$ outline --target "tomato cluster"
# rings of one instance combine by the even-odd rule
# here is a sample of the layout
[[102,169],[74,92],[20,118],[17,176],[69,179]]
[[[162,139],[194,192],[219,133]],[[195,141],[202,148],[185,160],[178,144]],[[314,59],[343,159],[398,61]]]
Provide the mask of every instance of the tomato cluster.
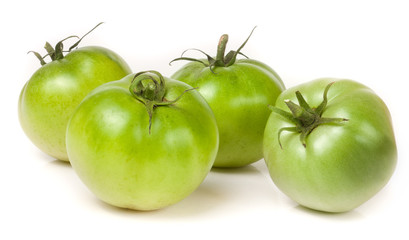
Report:
[[[64,161],[69,161],[77,174],[87,187],[100,199],[115,206],[139,210],[150,210],[162,208],[180,201],[194,191],[202,182],[213,167],[229,168],[246,166],[263,158],[273,181],[282,192],[301,205],[320,211],[333,212],[342,212],[354,209],[372,197],[388,182],[394,171],[397,159],[397,150],[389,111],[384,102],[369,88],[355,81],[343,79],[318,79],[287,89],[278,74],[266,64],[246,57],[241,51],[251,36],[235,51],[225,52],[229,35],[222,35],[218,45],[215,58],[198,49],[206,58],[196,59],[183,56],[170,61],[190,60],[169,78],[153,70],[132,73],[128,65],[119,55],[108,49],[94,46],[77,48],[83,36],[65,52],[62,39],[54,48],[47,42],[45,56],[33,52],[39,59],[42,65],[24,86],[19,97],[19,117],[22,128],[35,145],[51,156]],[[52,62],[44,62],[46,57],[50,57]],[[236,59],[241,54],[244,59]]]

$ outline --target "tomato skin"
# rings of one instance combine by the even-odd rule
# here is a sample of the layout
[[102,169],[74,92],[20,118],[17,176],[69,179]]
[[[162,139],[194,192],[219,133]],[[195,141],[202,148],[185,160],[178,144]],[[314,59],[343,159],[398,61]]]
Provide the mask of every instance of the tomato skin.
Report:
[[44,65],[36,71],[22,89],[19,100],[18,108],[20,123],[24,131],[31,141],[40,149],[47,154],[60,160],[68,161],[66,150],[65,137],[65,133],[68,120],[74,110],[85,96],[94,88],[106,82],[120,79],[131,72],[130,68],[120,56],[108,49],[94,46],[90,46],[77,49],[69,53],[62,59],[53,61]]
[[[128,89],[134,73],[120,80],[108,83],[97,88],[88,95],[77,109],[70,120],[67,130],[67,149],[71,164],[80,178],[93,193],[103,201],[118,207],[140,210],[152,210],[162,208],[180,201],[196,189],[204,179],[210,170],[216,156],[218,145],[218,136],[217,125],[213,114],[209,106],[200,94],[194,90],[187,92],[176,102],[168,106],[158,106],[153,110],[151,130],[149,134],[149,118],[145,105],[133,97]],[[187,84],[166,78],[166,100],[176,99],[185,89],[192,89]]]
[[[194,87],[198,87],[198,90],[209,104],[213,111],[219,128],[220,140],[219,152],[213,167],[241,167],[252,163],[262,158],[263,154],[262,145],[264,128],[270,113],[267,106],[273,104],[278,96],[284,88],[284,85],[277,73],[265,64],[255,60],[247,59],[241,59],[236,61],[233,65],[226,67],[214,67],[212,72],[210,68],[198,62],[191,62],[185,65],[171,76],[173,78],[185,82]],[[204,58],[203,62],[208,63]]]
[[294,126],[294,123],[275,113],[271,114],[266,127],[264,137],[264,157],[272,179],[279,189],[296,202],[303,206],[317,210],[329,212],[342,212],[349,211],[359,206],[368,200],[384,187],[391,177],[395,169],[397,158],[396,144],[389,111],[383,101],[371,90],[365,86],[352,80],[336,79],[318,79],[286,90],[277,98],[276,107],[288,111],[284,101],[287,99],[296,102],[295,91],[299,90],[311,107],[317,107],[323,99],[322,93],[325,87],[331,82],[335,81],[328,93],[328,104],[322,117],[337,118],[345,118],[349,120],[341,124],[324,124],[315,128],[307,138],[305,148],[300,142],[299,134],[295,133],[282,132],[281,136],[282,150],[278,142],[278,132],[281,128]]

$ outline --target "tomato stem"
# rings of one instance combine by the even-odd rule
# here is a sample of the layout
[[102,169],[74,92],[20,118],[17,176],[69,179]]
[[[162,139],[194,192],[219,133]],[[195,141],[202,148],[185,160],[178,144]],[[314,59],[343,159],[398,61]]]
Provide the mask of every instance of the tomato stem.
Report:
[[[237,55],[241,55],[248,59],[248,57],[239,51],[246,45],[246,44],[254,31],[256,27],[254,27],[250,34],[242,45],[235,51],[231,51],[225,56],[225,52],[228,40],[228,34],[223,34],[220,38],[217,48],[217,54],[215,59],[203,51],[198,49],[187,49],[182,53],[181,57],[173,59],[169,64],[170,66],[173,62],[181,60],[192,61],[202,63],[205,67],[209,67],[212,72],[216,73],[212,70],[216,67],[228,67],[232,65],[236,62]],[[182,56],[189,50],[195,50],[200,52],[204,54],[207,58],[207,62],[203,60],[187,57]]]
[[165,99],[166,90],[165,81],[164,77],[158,72],[153,70],[138,72],[133,78],[129,88],[130,93],[139,101],[145,105],[149,118],[149,135],[151,132],[152,120],[153,116],[153,112],[155,108],[161,106],[165,106],[173,104],[179,100],[185,93],[192,90],[197,88],[187,89],[179,96],[175,99],[170,101]]
[[218,45],[217,49],[217,53],[216,57],[215,62],[218,62],[216,66],[219,65],[224,66],[225,51],[227,44],[228,40],[228,36],[227,34],[223,34],[220,39]]
[[[58,42],[54,48],[50,43],[46,42],[45,46],[44,47],[47,52],[47,54],[43,56],[42,56],[37,52],[33,51],[29,51],[28,53],[32,53],[37,57],[40,62],[41,65],[45,65],[46,63],[44,59],[49,56],[52,62],[53,61],[59,60],[64,58],[64,52],[71,52],[74,48],[78,46],[82,39],[90,33],[96,28],[104,22],[102,22],[98,24],[95,27],[85,34],[80,38],[78,36],[74,35],[68,37]],[[79,40],[72,45],[69,49],[70,50],[64,51],[64,49],[63,42],[71,38],[78,38]]]
[[285,100],[285,103],[292,113],[289,113],[279,108],[270,105],[270,109],[274,112],[284,117],[294,123],[296,127],[284,127],[278,130],[278,143],[282,149],[281,138],[281,133],[284,131],[300,133],[300,140],[303,146],[306,147],[306,139],[311,132],[317,127],[323,124],[334,123],[340,123],[349,120],[345,118],[326,118],[322,117],[323,112],[324,112],[328,102],[327,94],[334,81],[326,86],[323,95],[323,100],[319,106],[315,108],[311,108],[302,95],[299,91],[295,92],[299,105],[296,104],[289,100]]

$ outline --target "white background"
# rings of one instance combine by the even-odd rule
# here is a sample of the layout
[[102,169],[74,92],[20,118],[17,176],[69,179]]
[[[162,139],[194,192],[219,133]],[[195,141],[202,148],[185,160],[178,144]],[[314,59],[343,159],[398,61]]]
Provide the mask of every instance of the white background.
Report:
[[[210,1],[104,1],[16,1],[1,2],[0,13],[1,35],[1,60],[0,189],[0,239],[114,239],[154,239],[158,238],[183,239],[256,239],[293,239],[297,238],[334,239],[370,239],[376,237],[380,239],[408,239],[409,189],[408,130],[409,34],[409,8],[404,1],[348,1]],[[301,208],[280,192],[271,181],[263,160],[244,168],[228,170],[213,170],[198,189],[186,199],[173,206],[158,211],[144,212],[116,209],[97,200],[80,181],[69,165],[55,160],[40,152],[28,139],[20,128],[17,115],[17,102],[21,88],[40,65],[34,55],[26,55],[29,50],[45,52],[42,48],[46,40],[53,44],[71,34],[83,35],[100,21],[106,22],[83,41],[80,46],[93,45],[105,46],[119,53],[129,64],[134,72],[155,69],[169,76],[185,63],[167,64],[185,49],[195,47],[214,55],[219,37],[224,33],[229,33],[228,50],[238,48],[254,26],[258,26],[243,52],[252,58],[265,62],[278,72],[288,87],[320,77],[337,77],[357,80],[372,88],[386,102],[392,115],[399,153],[397,169],[388,185],[368,202],[353,211],[342,214],[325,214]]]

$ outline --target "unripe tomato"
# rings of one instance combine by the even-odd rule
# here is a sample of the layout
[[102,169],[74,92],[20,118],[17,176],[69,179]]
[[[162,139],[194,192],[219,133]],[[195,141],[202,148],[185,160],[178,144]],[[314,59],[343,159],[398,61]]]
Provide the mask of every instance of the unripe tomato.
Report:
[[103,47],[91,46],[76,49],[63,56],[62,47],[62,42],[59,42],[54,50],[47,42],[46,47],[52,59],[48,64],[40,57],[42,61],[42,67],[35,72],[24,86],[21,92],[18,105],[19,120],[24,131],[31,141],[41,150],[51,156],[60,160],[68,161],[65,140],[65,134],[68,121],[74,110],[88,93],[96,87],[104,83],[120,79],[132,72],[127,64],[119,55],[112,51]]
[[149,71],[136,74],[131,74],[121,80],[108,83],[97,88],[88,95],[76,110],[69,122],[67,130],[67,149],[72,167],[83,182],[98,198],[114,206],[139,210],[150,210],[162,208],[180,201],[196,189],[207,175],[211,168],[216,156],[218,145],[218,132],[215,118],[209,106],[200,94],[190,86],[184,83],[167,78],[154,71]]
[[[355,81],[342,79],[318,79],[286,90],[279,97],[268,121],[264,136],[264,155],[271,177],[276,185],[293,200],[306,207],[327,212],[343,212],[351,210],[364,203],[382,189],[392,176],[396,165],[397,157],[397,152],[390,114],[386,105],[371,89]],[[299,105],[295,104],[298,99]]]
[[202,94],[212,109],[215,115],[219,129],[220,137],[220,142],[219,151],[214,166],[217,167],[242,167],[257,161],[263,157],[263,134],[266,122],[270,114],[267,106],[274,104],[277,97],[285,88],[283,83],[277,73],[271,68],[265,64],[256,60],[248,59],[242,59],[236,60],[237,54],[241,54],[240,50],[244,46],[247,41],[236,51],[231,51],[224,57],[224,53],[228,37],[227,35],[223,35],[219,42],[217,58],[215,59],[207,55],[207,59],[201,59],[197,60],[183,57],[173,60],[188,60],[192,61],[184,66],[172,75],[172,78],[185,82],[194,87],[198,87],[198,91]]

